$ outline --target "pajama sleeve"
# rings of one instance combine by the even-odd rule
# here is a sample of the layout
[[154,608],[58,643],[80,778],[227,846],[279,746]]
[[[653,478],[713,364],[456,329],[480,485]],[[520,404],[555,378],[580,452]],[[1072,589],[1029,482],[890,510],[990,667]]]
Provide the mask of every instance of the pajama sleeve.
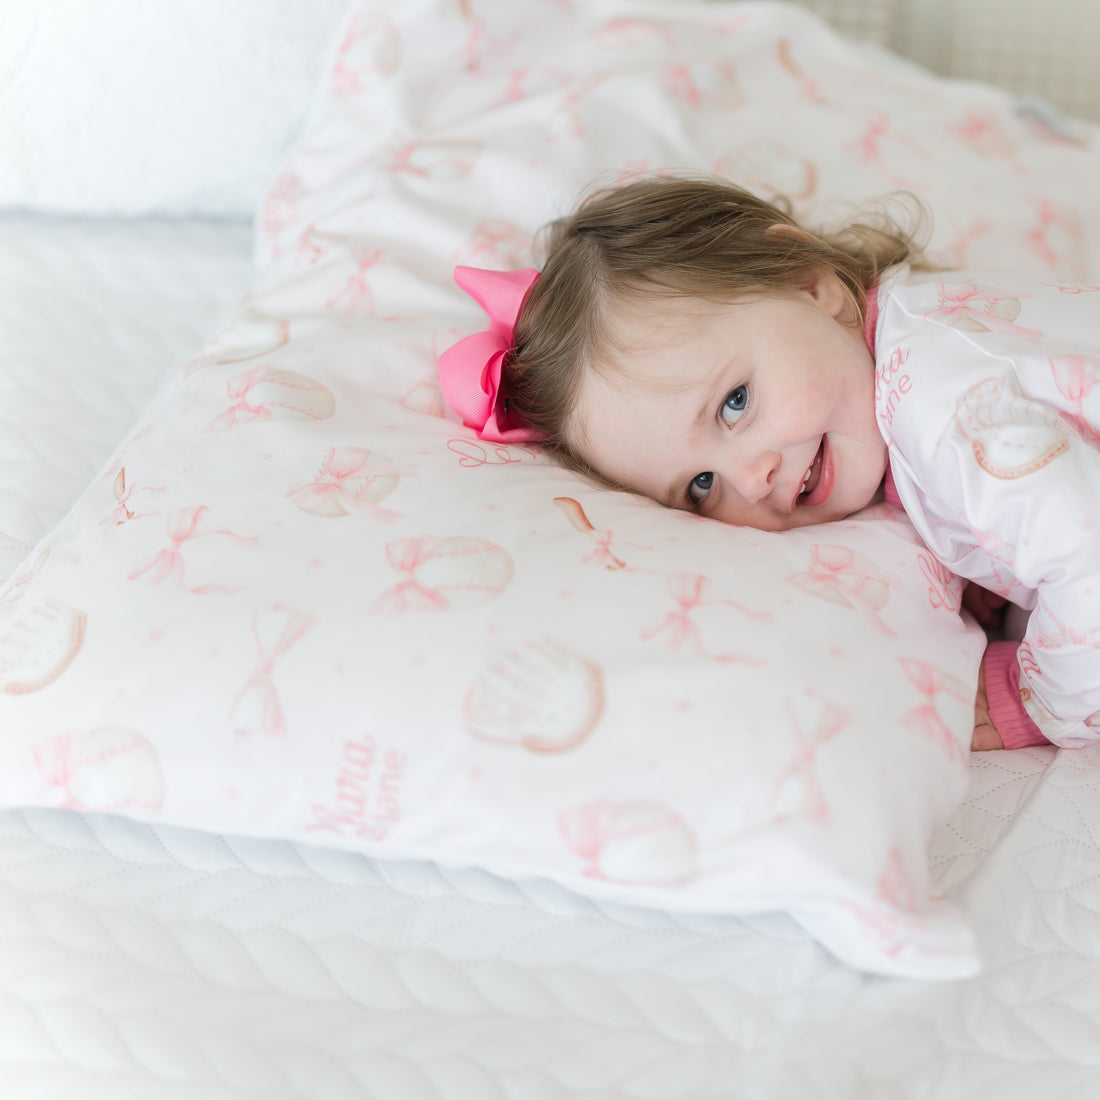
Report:
[[[1022,586],[1035,591],[1037,601],[1017,653],[1019,705],[1046,739],[1062,747],[1077,747],[1100,739],[1100,451],[1065,424],[1047,423],[1039,436],[1034,421],[1028,424],[997,424],[989,429],[989,440],[981,432],[970,434],[970,455],[960,471],[968,518],[980,547]],[[989,459],[989,455],[1011,455],[1029,455],[1029,461],[1006,465]]]
[[1031,610],[1025,635],[1014,655],[998,648],[993,657],[993,708],[1011,728],[1010,740],[1041,735],[1058,746],[1077,747],[1100,739],[1100,322],[1095,288],[1055,286],[980,273],[914,273],[904,269],[882,281],[877,296],[875,405],[877,422],[886,442],[900,500],[926,545],[945,567]]

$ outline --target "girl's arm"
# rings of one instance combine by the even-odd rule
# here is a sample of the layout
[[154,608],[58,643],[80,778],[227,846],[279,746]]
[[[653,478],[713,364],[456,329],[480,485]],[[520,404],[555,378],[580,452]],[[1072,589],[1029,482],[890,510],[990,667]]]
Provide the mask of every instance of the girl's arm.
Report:
[[985,661],[984,657],[980,667],[974,713],[974,726],[971,747],[971,751],[983,751],[1003,749],[1005,745],[993,723],[989,713],[988,700],[985,685]]
[[[997,743],[981,746],[986,747],[1013,749],[1036,745],[1048,745],[1049,741],[1024,708],[1019,689],[1020,667],[1018,660],[1019,642],[992,642],[987,648],[981,667],[979,681],[979,702],[985,706],[985,720]],[[983,735],[986,741],[992,741],[988,731]],[[975,737],[978,736],[976,719]]]
[[976,508],[970,520],[1012,552],[1010,567],[1016,579],[1038,596],[1022,643],[993,643],[986,656],[984,681],[991,718],[1006,745],[1035,744],[1046,740],[1065,747],[1078,747],[1100,738],[1100,450],[1077,438],[1061,453],[1040,468],[1014,479],[992,477],[987,469],[973,469]]
[[973,582],[967,582],[961,602],[992,639],[981,661],[975,706],[974,729],[971,747],[973,751],[1022,748],[1032,745],[1046,745],[1050,743],[1024,709],[1019,693],[1019,667],[1017,661],[1018,641],[1001,641],[1005,623],[1006,599]]

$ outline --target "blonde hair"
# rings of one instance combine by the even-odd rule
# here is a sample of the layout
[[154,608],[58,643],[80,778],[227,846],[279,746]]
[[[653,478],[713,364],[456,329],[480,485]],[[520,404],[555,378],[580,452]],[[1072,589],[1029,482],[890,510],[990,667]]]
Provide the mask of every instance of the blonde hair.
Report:
[[[916,237],[923,221],[923,207],[913,198],[914,228],[907,232],[885,209],[869,212],[833,233],[808,233],[792,218],[787,202],[770,203],[722,179],[652,177],[591,194],[572,215],[552,223],[545,230],[545,263],[516,323],[513,350],[504,368],[504,389],[510,410],[546,436],[545,448],[562,464],[609,484],[571,445],[567,435],[584,370],[598,369],[607,356],[613,313],[623,302],[688,297],[725,301],[746,296],[781,296],[803,286],[814,273],[833,273],[863,318],[868,290],[892,265],[922,259]],[[790,226],[790,232],[776,231],[775,226]]]

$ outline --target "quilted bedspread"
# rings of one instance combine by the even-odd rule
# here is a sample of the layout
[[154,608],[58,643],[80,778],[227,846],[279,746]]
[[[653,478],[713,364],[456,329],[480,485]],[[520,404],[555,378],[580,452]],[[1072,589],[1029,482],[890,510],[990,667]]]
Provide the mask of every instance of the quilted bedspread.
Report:
[[147,404],[168,370],[181,366],[244,293],[251,271],[247,222],[85,222],[9,216],[0,221],[0,579],[5,579],[64,514]]
[[863,1100],[1015,1100],[1091,1098],[1100,1084],[1099,756],[1026,750],[988,755],[974,765],[970,796],[935,843],[936,871],[976,924],[988,964],[983,977],[953,986],[866,978],[834,961],[788,918],[689,919],[638,909],[600,906],[539,881],[513,882],[416,863],[381,863],[348,853],[135,824],[118,818],[45,811],[0,814],[0,921],[7,947],[0,958],[0,1074],[5,1096],[233,1100],[400,1098],[404,1100],[725,1100]]

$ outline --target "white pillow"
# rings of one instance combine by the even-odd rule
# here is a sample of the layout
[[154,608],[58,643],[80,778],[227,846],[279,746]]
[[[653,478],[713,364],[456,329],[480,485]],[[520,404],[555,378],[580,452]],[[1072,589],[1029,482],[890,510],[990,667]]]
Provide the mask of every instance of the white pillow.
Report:
[[312,89],[323,67],[326,48],[347,6],[347,0],[163,0],[151,4],[142,0],[10,0],[5,4],[0,44],[0,205],[77,214],[158,214],[251,215],[277,161],[304,122]]
[[965,922],[929,879],[926,846],[963,795],[981,631],[958,616],[959,584],[937,569],[903,517],[882,506],[847,522],[777,535],[735,529],[590,486],[523,447],[485,445],[444,415],[435,378],[438,351],[483,323],[476,306],[451,283],[453,264],[525,265],[532,231],[568,207],[589,180],[664,166],[729,170],[759,188],[795,190],[810,214],[907,182],[936,208],[938,253],[978,263],[1048,263],[1051,278],[1078,275],[1097,236],[1096,154],[1054,142],[1016,122],[1007,99],[980,87],[951,85],[845,44],[798,9],[745,4],[592,2],[578,7],[479,0],[475,16],[448,0],[400,8],[364,0],[353,13],[309,131],[287,158],[260,212],[266,266],[244,313],[202,351],[150,410],[73,512],[0,596],[0,801],[95,808],[233,833],[284,836],[520,876],[547,876],[587,894],[679,911],[738,914],[787,908],[842,959],[878,973],[946,978],[974,973],[978,954]]

